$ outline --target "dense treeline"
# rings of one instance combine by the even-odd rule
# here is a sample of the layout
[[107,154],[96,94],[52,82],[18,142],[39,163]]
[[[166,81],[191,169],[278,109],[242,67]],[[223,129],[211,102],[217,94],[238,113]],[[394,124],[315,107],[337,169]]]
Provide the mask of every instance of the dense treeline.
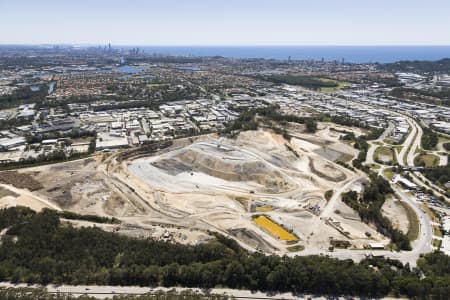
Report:
[[101,111],[117,109],[126,109],[139,107],[143,107],[148,108],[152,110],[157,111],[159,110],[159,102],[155,101],[145,100],[134,100],[132,101],[123,101],[112,104],[110,104],[98,105],[92,108],[93,111]]
[[317,122],[316,118],[310,117],[303,117],[292,115],[282,114],[278,112],[278,107],[271,105],[270,106],[253,109],[248,109],[240,111],[239,110],[240,114],[238,118],[232,122],[224,129],[223,133],[229,134],[237,131],[254,130],[258,129],[259,125],[257,118],[257,116],[264,119],[268,121],[275,121],[285,125],[289,122],[304,124],[307,132],[314,133],[317,129]]
[[4,95],[0,95],[0,109],[6,109],[18,106],[24,104],[38,103],[42,103],[45,99],[47,95],[48,91],[48,85],[40,85],[38,91],[32,91],[29,87],[25,87],[15,90],[12,94]]
[[256,111],[257,114],[264,117],[269,120],[275,121],[284,124],[288,122],[296,123],[300,124],[304,124],[306,131],[310,133],[314,133],[317,129],[317,122],[316,118],[312,117],[302,117],[290,114],[282,114],[272,107],[268,107],[266,108],[260,109]]
[[450,100],[450,89],[445,89],[445,88],[438,91],[434,91],[421,89],[422,90],[411,88],[396,88],[391,91],[391,95],[395,97],[400,97],[408,93],[420,95],[422,96],[433,97],[445,100]]
[[368,127],[364,125],[364,123],[356,119],[348,117],[342,116],[338,116],[336,115],[332,116],[322,115],[322,121],[327,121],[341,125],[347,126],[351,126],[364,128],[368,128]]
[[10,118],[12,119],[8,119],[0,120],[0,130],[8,129],[17,127],[30,124],[31,122],[31,120],[15,118]]
[[[109,57],[103,57],[95,54],[95,58],[91,56],[92,52],[79,53],[76,55],[60,55],[64,53],[60,51],[54,51],[47,49],[36,52],[36,48],[32,50],[36,55],[29,56],[25,53],[6,57],[2,56],[0,59],[0,68],[4,67],[6,69],[14,70],[18,68],[23,69],[38,69],[44,67],[53,66],[70,65],[71,63],[75,64],[79,64],[81,58],[82,64],[86,64],[89,66],[95,66],[100,67],[117,63],[117,61]],[[26,46],[21,46],[16,48],[20,53]]]
[[260,79],[280,84],[300,85],[304,87],[316,90],[322,88],[331,88],[338,87],[338,83],[333,80],[325,80],[316,77],[305,75],[283,74],[278,74],[280,75],[257,76],[258,79]]
[[[447,160],[447,165],[443,166],[439,166],[427,168],[423,168],[421,171],[424,176],[429,180],[435,184],[440,185],[446,190],[446,196],[450,198],[450,189],[443,186],[449,182],[450,182],[450,155],[448,155]],[[445,146],[450,144],[450,143],[447,143],[443,146],[448,150]]]
[[421,138],[421,142],[422,148],[426,149],[427,150],[432,150],[437,146],[439,139],[438,135],[432,130],[428,128],[424,127],[423,130],[423,134]]
[[382,215],[381,208],[383,205],[388,194],[393,193],[393,191],[389,183],[383,177],[372,174],[370,176],[370,182],[364,189],[363,195],[359,196],[357,192],[353,191],[342,194],[342,201],[357,211],[362,220],[367,223],[371,223],[375,224],[379,232],[390,237],[392,242],[398,249],[405,250],[411,250],[410,243],[406,235],[399,230],[394,228],[388,218],[387,218]]
[[102,223],[119,224],[120,222],[121,221],[113,217],[112,218],[99,216],[98,215],[82,214],[78,214],[73,212],[67,211],[60,211],[62,212],[58,212],[58,216],[65,219],[74,220],[79,220],[92,222],[97,223]]
[[[234,242],[229,242],[224,238],[205,244],[194,246],[186,246],[159,241],[134,239],[103,231],[97,228],[74,229],[69,225],[62,225],[56,212],[47,210],[37,213],[25,208],[10,208],[0,211],[0,229],[8,228],[0,246],[0,281],[46,283],[131,285],[154,286],[158,285],[209,288],[217,286],[274,292],[283,292],[380,297],[390,294],[410,297],[444,299],[442,295],[450,295],[450,258],[440,253],[427,254],[420,262],[420,267],[428,277],[421,280],[421,272],[395,261],[379,259],[366,259],[358,263],[348,260],[339,260],[323,256],[291,257],[267,256],[260,253],[249,253],[237,247]],[[376,187],[382,190],[387,189],[381,181]]]
[[259,124],[258,123],[255,119],[255,114],[256,114],[253,110],[249,110],[241,113],[237,119],[227,125],[223,131],[224,134],[231,134],[238,131],[253,130],[259,129],[258,128]]
[[[433,183],[443,185],[450,181],[450,164],[447,164],[447,166],[441,166],[430,168],[424,168],[422,171],[425,176]],[[450,160],[450,155],[449,158]]]
[[[367,153],[369,148],[369,145],[365,139],[361,137],[357,137],[353,135],[354,147],[354,148],[359,150],[358,156],[352,161],[352,166],[358,169],[360,169],[366,172],[369,171],[367,167],[363,165],[367,157]],[[347,136],[344,136],[344,140],[349,139],[349,135],[345,135]]]
[[444,143],[443,146],[445,150],[450,151],[450,142],[446,142],[448,143]]
[[389,95],[399,98],[405,98],[416,101],[435,104],[440,105],[450,106],[450,88],[445,88],[437,91],[431,90],[419,89],[409,88],[405,88],[396,88],[391,91]]
[[446,73],[450,72],[450,58],[445,58],[445,59],[434,61],[402,61],[391,63],[381,65],[381,67],[387,70],[394,72],[410,72],[413,70],[417,72],[423,73],[438,72],[442,72]]
[[73,129],[74,130],[67,131],[61,132],[63,131],[57,131],[45,133],[37,134],[29,134],[25,136],[28,144],[38,143],[42,142],[44,140],[49,139],[70,138],[72,139],[90,137],[96,137],[96,131],[83,130]]
[[363,164],[366,160],[369,147],[368,140],[376,139],[380,136],[384,129],[371,129],[367,135],[357,136],[352,132],[347,134],[342,137],[343,140],[353,141],[354,145],[354,148],[359,150],[358,156],[354,160],[353,158],[352,164],[355,168],[363,170],[365,172],[369,172],[369,168]]
[[399,87],[403,85],[403,83],[399,81],[397,77],[387,77],[377,76],[373,78],[370,78],[369,76],[368,80],[379,84],[382,84],[387,87]]

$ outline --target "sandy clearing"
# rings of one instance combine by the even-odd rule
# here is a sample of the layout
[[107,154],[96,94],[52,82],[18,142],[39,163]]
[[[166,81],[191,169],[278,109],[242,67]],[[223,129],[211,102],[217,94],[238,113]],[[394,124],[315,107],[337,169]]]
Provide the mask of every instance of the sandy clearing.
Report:
[[321,148],[321,146],[314,144],[305,140],[304,140],[297,138],[292,138],[291,140],[291,144],[292,144],[298,149],[309,152],[312,152]]
[[[336,133],[327,129],[320,136],[302,135],[289,141],[269,130],[261,130],[241,133],[235,140],[208,135],[198,139],[184,140],[182,144],[175,140],[175,145],[144,157],[118,162],[114,154],[98,158],[44,167],[33,170],[32,175],[46,187],[36,192],[36,196],[43,195],[50,199],[58,199],[69,206],[64,208],[78,212],[117,217],[128,225],[119,229],[119,233],[130,236],[160,238],[164,235],[170,235],[173,239],[182,243],[196,243],[211,238],[207,231],[219,232],[227,236],[234,236],[243,247],[250,250],[260,247],[269,253],[287,253],[290,245],[278,240],[258,227],[253,221],[257,206],[271,208],[266,213],[279,223],[284,225],[301,238],[300,244],[310,249],[320,247],[327,249],[331,237],[335,239],[346,239],[341,233],[329,225],[319,215],[326,206],[324,195],[326,190],[337,188],[355,179],[357,175],[314,152],[318,149],[331,146],[339,150],[345,149],[350,146],[341,144]],[[337,183],[327,177],[345,175],[346,179]],[[358,240],[366,229],[363,225],[354,235]],[[20,200],[28,206],[37,204],[25,202],[33,200],[25,197]],[[350,222],[342,217],[341,223]],[[8,206],[13,199],[7,199]],[[363,241],[356,243],[362,245]]]
[[[136,183],[144,182],[149,190],[154,191],[152,203],[170,215],[200,220],[217,229],[228,232],[244,229],[248,229],[283,252],[287,251],[287,245],[255,226],[252,217],[257,213],[254,206],[270,206],[271,210],[266,213],[277,222],[286,226],[301,238],[308,245],[325,247],[329,246],[329,238],[346,239],[343,235],[308,210],[312,207],[321,210],[327,204],[323,197],[325,190],[332,188],[337,184],[328,177],[340,177],[338,181],[355,178],[355,174],[312,152],[323,147],[312,143],[316,137],[309,135],[309,141],[293,137],[290,144],[295,153],[285,145],[290,143],[281,136],[268,131],[259,130],[241,133],[235,140],[220,138],[216,140],[205,140],[171,151],[166,151],[162,154],[130,161],[125,165]],[[250,162],[256,167],[247,171],[254,172],[266,172],[272,176],[276,175],[292,183],[294,187],[280,193],[262,189],[268,182],[254,181],[246,174],[250,180],[241,180],[233,181],[233,176],[223,175],[230,173],[237,174],[242,171],[241,166]],[[370,227],[362,224],[362,229],[356,231],[355,237],[360,238]],[[318,138],[319,142],[334,143],[340,148],[337,135],[335,140]],[[198,163],[205,161],[207,168],[202,165],[198,169]],[[316,175],[311,172],[311,165],[315,168]],[[244,234],[233,234],[237,236],[244,236]]]
[[405,209],[400,205],[399,200],[390,197],[386,199],[386,200],[382,208],[382,212],[391,222],[393,226],[401,231],[406,234],[408,231],[409,223]]
[[[42,210],[44,208],[48,208],[56,210],[62,210],[58,206],[52,203],[48,200],[38,196],[27,190],[21,189],[16,188],[10,185],[0,184],[0,187],[4,188],[13,192],[19,196],[15,200],[15,205],[26,206],[38,211]],[[12,200],[8,200],[9,203]]]

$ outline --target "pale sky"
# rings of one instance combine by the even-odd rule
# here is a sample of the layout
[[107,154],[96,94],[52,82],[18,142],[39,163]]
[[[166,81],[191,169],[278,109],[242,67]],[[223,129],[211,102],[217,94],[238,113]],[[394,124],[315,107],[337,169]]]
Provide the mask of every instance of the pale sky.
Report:
[[53,0],[0,0],[0,44],[51,44],[60,43],[83,44],[105,44],[110,42],[114,45],[450,45],[450,0],[264,0]]

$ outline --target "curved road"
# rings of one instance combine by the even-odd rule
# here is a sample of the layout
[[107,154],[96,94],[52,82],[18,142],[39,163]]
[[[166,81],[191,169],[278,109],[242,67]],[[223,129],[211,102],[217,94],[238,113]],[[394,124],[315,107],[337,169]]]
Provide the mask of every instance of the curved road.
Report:
[[415,212],[419,221],[420,226],[419,235],[417,239],[412,243],[412,251],[408,252],[405,252],[405,255],[415,257],[415,261],[419,258],[420,254],[432,252],[433,248],[431,244],[433,235],[432,225],[430,220],[428,216],[419,206],[417,202],[413,200],[397,187],[393,188],[403,201],[407,202],[410,206]]

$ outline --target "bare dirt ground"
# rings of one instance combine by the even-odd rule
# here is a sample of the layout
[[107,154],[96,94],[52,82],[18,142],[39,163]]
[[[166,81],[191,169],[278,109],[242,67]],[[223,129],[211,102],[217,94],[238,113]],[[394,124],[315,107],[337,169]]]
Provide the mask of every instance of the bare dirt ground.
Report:
[[21,173],[17,171],[2,171],[4,172],[0,172],[0,183],[9,184],[15,186],[13,187],[21,188],[25,188],[31,191],[33,191],[38,190],[42,188],[42,186],[39,181],[35,180],[32,174],[27,174]]
[[[358,189],[357,181],[363,176],[334,163],[338,160],[347,160],[357,155],[357,151],[339,140],[343,131],[352,129],[343,127],[336,130],[329,125],[321,124],[316,135],[293,132],[293,138],[289,141],[269,130],[243,132],[233,139],[221,138],[214,134],[177,140],[171,147],[125,160],[118,160],[118,153],[100,154],[94,157],[75,161],[20,170],[4,180],[16,195],[0,195],[0,206],[23,205],[38,209],[45,207],[68,210],[79,213],[115,217],[123,222],[118,225],[98,225],[106,230],[134,237],[149,237],[189,244],[202,243],[212,238],[209,232],[218,232],[235,239],[240,245],[249,250],[260,250],[267,253],[288,253],[294,244],[310,249],[324,249],[329,247],[331,239],[349,241],[352,248],[361,248],[369,241],[387,241],[371,227],[361,222],[355,212],[336,199],[330,205],[324,198],[325,191],[332,190],[342,192],[349,189]],[[297,236],[299,241],[289,243],[279,240],[255,224],[253,217],[259,214],[264,214]],[[93,226],[88,222],[66,221],[78,226]],[[9,178],[27,178],[27,186]],[[320,214],[327,208],[326,218]],[[367,238],[366,232],[371,233],[371,238]]]
[[391,222],[394,227],[400,230],[405,234],[408,232],[409,222],[407,217],[407,213],[403,207],[397,199],[391,197],[387,199],[382,207],[382,211],[383,215],[387,217]]
[[[361,247],[368,242],[366,232],[374,233],[371,240],[384,240],[373,229],[363,223],[357,218],[350,220],[337,215],[335,223],[342,227],[343,234],[320,218],[321,209],[327,204],[323,196],[325,191],[357,177],[354,173],[336,164],[316,151],[334,144],[337,150],[347,150],[348,145],[340,145],[339,135],[327,136],[325,132],[320,131],[320,136],[307,135],[308,140],[302,139],[302,134],[287,141],[281,136],[265,130],[243,132],[235,139],[214,138],[195,143],[162,154],[137,159],[127,163],[124,171],[131,185],[145,183],[151,205],[175,218],[196,219],[222,232],[234,237],[251,248],[258,249],[268,252],[286,252],[289,245],[271,236],[252,222],[252,217],[261,213],[256,207],[270,207],[263,213],[300,238],[297,244],[314,247],[329,247],[330,238],[341,240],[355,240],[354,247]],[[354,149],[345,153],[356,153]],[[327,126],[327,132],[331,132]]]
[[0,208],[4,208],[20,206],[25,206],[30,208],[36,211],[40,211],[44,208],[48,208],[52,209],[59,210],[59,207],[47,199],[43,197],[33,194],[29,190],[17,188],[11,185],[0,184]]
[[34,179],[38,181],[42,184],[42,188],[37,190],[37,192],[51,199],[60,207],[64,209],[87,213],[91,213],[103,215],[121,216],[134,215],[136,211],[133,207],[127,204],[127,202],[117,195],[116,191],[109,186],[105,175],[97,169],[99,162],[93,158],[90,159],[80,160],[64,163],[66,164],[51,165],[35,168],[31,173]]

